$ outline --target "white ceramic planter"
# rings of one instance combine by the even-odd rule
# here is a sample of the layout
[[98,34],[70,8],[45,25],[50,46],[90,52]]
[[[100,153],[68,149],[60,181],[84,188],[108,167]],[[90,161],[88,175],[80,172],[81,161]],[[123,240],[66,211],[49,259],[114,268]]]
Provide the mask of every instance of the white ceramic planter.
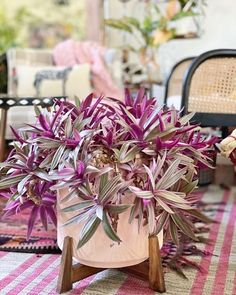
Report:
[[[120,244],[114,242],[108,238],[104,232],[102,227],[100,225],[99,227],[91,239],[83,246],[79,249],[76,248],[79,240],[80,232],[84,224],[85,223],[76,223],[66,226],[61,226],[70,218],[77,214],[75,213],[62,213],[60,209],[72,205],[75,201],[68,202],[62,206],[59,201],[69,192],[65,189],[58,191],[58,210],[57,214],[58,220],[58,225],[57,236],[59,248],[63,248],[64,237],[69,236],[73,238],[73,257],[76,261],[89,266],[107,268],[115,268],[124,267],[137,264],[143,262],[148,258],[148,231],[147,226],[141,228],[139,234],[138,232],[137,221],[135,220],[130,224],[128,223],[129,215],[129,210],[119,215],[119,219],[117,232],[122,241]],[[158,235],[160,247],[163,245],[163,231]]]

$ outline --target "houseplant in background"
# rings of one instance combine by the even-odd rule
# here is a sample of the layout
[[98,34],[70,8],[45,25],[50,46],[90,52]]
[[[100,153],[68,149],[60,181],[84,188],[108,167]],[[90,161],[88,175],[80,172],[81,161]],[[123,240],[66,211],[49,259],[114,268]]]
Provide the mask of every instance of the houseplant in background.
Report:
[[[130,37],[128,44],[124,44],[125,47],[139,56],[139,60],[146,71],[147,78],[146,79],[147,82],[160,82],[161,80],[157,57],[157,49],[163,44],[172,39],[180,38],[196,37],[199,32],[198,22],[195,18],[201,14],[203,14],[203,8],[205,4],[205,1],[193,1],[185,0],[181,1],[177,0],[170,0],[166,1],[139,1],[141,2],[145,2],[144,17],[125,16],[119,19],[111,18],[105,20],[105,25],[126,32]],[[186,27],[186,22],[184,31],[181,23],[184,19],[188,20],[193,18],[193,22],[196,26]]]
[[199,165],[210,165],[207,153],[213,143],[212,139],[203,139],[200,133],[199,127],[189,123],[192,115],[181,117],[179,112],[172,108],[167,110],[159,107],[155,98],[148,99],[142,88],[134,100],[126,90],[124,102],[111,98],[94,98],[92,94],[76,106],[70,103],[55,101],[54,107],[49,111],[36,109],[37,123],[26,127],[18,131],[14,131],[17,141],[13,143],[13,149],[5,162],[1,163],[2,178],[0,182],[1,196],[7,199],[5,215],[15,214],[31,207],[31,213],[28,225],[28,238],[36,221],[39,217],[46,230],[50,221],[56,225],[58,218],[58,240],[61,248],[63,236],[71,235],[74,241],[73,256],[87,265],[117,267],[133,264],[147,259],[147,236],[164,233],[164,239],[171,238],[177,245],[180,231],[194,240],[198,239],[194,233],[194,225],[191,221],[191,216],[201,219],[206,219],[195,207],[197,199],[192,193],[197,185],[197,173]]

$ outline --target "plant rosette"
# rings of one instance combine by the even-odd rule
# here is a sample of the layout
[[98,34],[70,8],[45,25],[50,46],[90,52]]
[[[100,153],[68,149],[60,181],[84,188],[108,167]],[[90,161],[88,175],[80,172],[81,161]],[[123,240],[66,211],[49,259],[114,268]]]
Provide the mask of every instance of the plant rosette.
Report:
[[1,163],[1,171],[0,190],[1,196],[7,199],[5,210],[6,217],[26,209],[31,211],[28,224],[28,239],[37,219],[41,219],[44,228],[48,229],[48,223],[58,224],[58,241],[61,248],[64,236],[69,235],[74,239],[73,256],[85,264],[99,267],[105,257],[109,267],[117,267],[134,264],[146,259],[148,255],[147,246],[148,235],[158,235],[162,245],[162,234],[167,239],[171,239],[178,245],[179,231],[197,241],[194,225],[191,221],[191,216],[203,220],[207,219],[196,208],[197,197],[193,192],[198,182],[198,169],[201,165],[211,166],[210,159],[206,156],[216,139],[202,137],[199,126],[189,124],[192,114],[181,117],[179,112],[173,108],[167,109],[159,107],[155,98],[148,99],[142,88],[134,99],[126,90],[124,102],[111,98],[94,98],[92,94],[83,101],[74,105],[68,102],[56,102],[50,111],[36,108],[37,121],[35,125],[28,125],[18,131],[13,130],[17,140],[13,144],[13,148],[5,162]]

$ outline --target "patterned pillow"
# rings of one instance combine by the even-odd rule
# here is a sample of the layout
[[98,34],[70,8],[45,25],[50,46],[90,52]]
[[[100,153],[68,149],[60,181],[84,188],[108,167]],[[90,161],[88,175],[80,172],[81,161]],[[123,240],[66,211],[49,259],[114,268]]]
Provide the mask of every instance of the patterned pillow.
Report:
[[14,70],[15,78],[11,80],[13,84],[11,88],[14,93],[11,94],[22,97],[23,96],[35,96],[39,97],[48,96],[56,96],[65,95],[72,99],[76,96],[82,98],[92,92],[90,77],[90,64],[82,64],[71,67],[47,66],[37,66],[17,65]]

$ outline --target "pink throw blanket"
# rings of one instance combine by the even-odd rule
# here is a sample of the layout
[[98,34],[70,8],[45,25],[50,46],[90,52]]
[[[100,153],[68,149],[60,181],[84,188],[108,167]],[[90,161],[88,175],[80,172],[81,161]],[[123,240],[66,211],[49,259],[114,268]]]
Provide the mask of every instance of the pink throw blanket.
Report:
[[77,64],[87,63],[91,64],[92,82],[95,94],[98,95],[102,94],[108,96],[114,97],[122,100],[123,95],[123,91],[116,86],[104,62],[105,48],[94,42],[90,41],[80,42],[70,39],[60,43],[54,48],[53,53],[54,60],[57,66],[73,66]]

